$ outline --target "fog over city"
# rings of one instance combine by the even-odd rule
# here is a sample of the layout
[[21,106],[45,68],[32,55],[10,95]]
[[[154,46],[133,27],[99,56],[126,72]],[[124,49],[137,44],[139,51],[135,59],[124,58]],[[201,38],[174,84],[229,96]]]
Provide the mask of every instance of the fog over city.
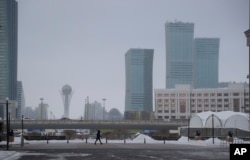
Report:
[[60,93],[63,86],[67,84],[72,87],[73,93],[70,105],[69,118],[78,118],[83,115],[85,99],[88,96],[91,103],[95,101],[102,103],[103,98],[107,99],[105,103],[107,112],[112,108],[118,108],[123,114],[125,99],[125,54],[129,48],[139,48],[154,49],[153,72],[153,88],[165,88],[166,57],[165,46],[165,31],[164,26],[167,21],[172,21],[191,22],[195,24],[194,37],[213,37],[220,38],[219,65],[219,82],[247,82],[249,49],[246,45],[246,39],[244,32],[249,29],[249,0],[243,0],[124,0],[18,0],[18,80],[22,81],[25,97],[26,106],[37,107],[40,102],[40,98],[44,98],[43,102],[49,104],[49,111],[52,111],[56,118],[60,118],[63,114],[63,102]]

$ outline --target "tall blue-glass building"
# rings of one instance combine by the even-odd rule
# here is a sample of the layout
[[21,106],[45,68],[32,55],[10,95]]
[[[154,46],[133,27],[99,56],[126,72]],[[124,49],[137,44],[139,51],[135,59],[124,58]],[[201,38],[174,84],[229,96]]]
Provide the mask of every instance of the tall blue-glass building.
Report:
[[[153,102],[152,104],[153,94],[152,92],[153,88],[153,58],[154,50],[152,49],[129,49],[125,55],[126,80],[125,106],[125,119],[128,112],[129,113],[136,113],[140,114],[143,112],[152,112],[153,108]],[[140,117],[144,115],[133,115],[135,116],[139,116]]]
[[[11,100],[16,100],[17,90],[17,40],[18,22],[17,24],[18,16],[18,9],[16,0],[0,0],[0,101],[5,101],[6,96],[7,97]],[[4,111],[3,111],[5,107],[0,107],[0,117],[4,117]]]
[[194,23],[172,22],[167,22],[165,25],[166,50],[166,88],[174,88],[176,83],[177,84],[188,84],[193,85],[193,56],[194,52],[193,52],[194,30]]
[[218,79],[219,51],[219,42],[220,42],[219,38],[195,38],[194,45],[194,54],[195,52],[194,61],[194,87],[197,88],[217,88],[218,86],[219,77]]
[[194,88],[218,88],[218,76],[219,54],[219,38],[194,38],[194,23],[172,22],[167,22],[165,25],[166,49],[166,88],[175,88],[175,84],[190,84]]

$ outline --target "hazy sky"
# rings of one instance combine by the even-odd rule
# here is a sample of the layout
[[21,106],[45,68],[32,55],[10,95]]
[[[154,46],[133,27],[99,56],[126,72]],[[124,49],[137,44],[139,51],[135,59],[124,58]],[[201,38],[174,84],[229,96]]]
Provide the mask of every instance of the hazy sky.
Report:
[[230,81],[243,82],[247,81],[246,77],[248,73],[248,50],[244,33],[249,27],[249,0],[18,0],[19,8],[19,27],[18,75],[18,79],[23,82],[26,106],[37,107],[40,102],[40,98],[44,97],[44,102],[49,104],[49,109],[59,119],[63,114],[63,104],[60,92],[63,85],[68,84],[72,86],[73,90],[73,94],[70,106],[70,118],[78,118],[83,115],[85,98],[89,96],[91,102],[98,101],[102,103],[102,99],[106,98],[106,109],[117,108],[124,113],[125,85],[125,53],[130,48],[145,48],[154,49],[153,72],[153,88],[165,88],[165,37],[164,24],[168,21],[174,21],[191,22],[195,23],[195,37],[220,37],[219,69],[219,81]]

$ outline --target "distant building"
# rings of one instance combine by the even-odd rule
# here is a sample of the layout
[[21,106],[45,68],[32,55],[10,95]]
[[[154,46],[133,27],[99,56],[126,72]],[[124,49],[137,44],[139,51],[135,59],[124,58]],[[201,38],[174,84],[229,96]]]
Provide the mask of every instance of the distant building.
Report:
[[31,119],[37,119],[35,111],[32,107],[25,107],[24,112],[24,118]]
[[49,105],[44,103],[40,103],[38,107],[35,109],[36,117],[37,120],[48,120],[49,116],[48,115],[48,109]]
[[168,89],[175,88],[175,85],[182,84],[188,84],[195,88],[218,88],[218,77],[219,55],[219,38],[194,38],[194,23],[174,22],[167,22],[165,25],[166,49],[166,88]]
[[[92,103],[87,102],[85,105],[85,112],[84,116],[85,115],[84,119],[87,120],[103,120],[104,117],[106,121],[107,118],[108,120],[108,114],[102,105],[102,104],[96,101]],[[102,115],[105,114],[105,116]]]
[[218,87],[219,73],[219,45],[219,38],[195,38],[194,53],[194,88],[216,88]]
[[165,24],[165,28],[166,50],[166,88],[174,88],[176,84],[188,84],[193,85],[193,60],[194,54],[193,50],[194,32],[194,23],[172,22],[168,22]]
[[25,99],[24,95],[23,86],[21,81],[18,81],[17,84],[17,116],[16,114],[17,119],[21,119],[23,114],[24,114],[25,104]]
[[194,89],[189,85],[178,85],[173,89],[155,89],[155,119],[188,119],[191,115],[202,112],[207,111],[211,111],[215,112],[226,111],[242,112],[249,113],[249,98],[248,100],[249,90],[245,83],[233,83],[229,84],[228,88],[221,88],[199,89]]
[[153,72],[153,58],[154,50],[152,49],[129,49],[125,55],[126,78],[126,82],[125,103],[125,119],[149,119],[152,112],[153,108],[152,98],[153,94],[152,90],[153,86],[153,80],[152,76]]
[[112,108],[109,112],[109,120],[123,120],[124,117],[123,116],[120,111],[116,108]]

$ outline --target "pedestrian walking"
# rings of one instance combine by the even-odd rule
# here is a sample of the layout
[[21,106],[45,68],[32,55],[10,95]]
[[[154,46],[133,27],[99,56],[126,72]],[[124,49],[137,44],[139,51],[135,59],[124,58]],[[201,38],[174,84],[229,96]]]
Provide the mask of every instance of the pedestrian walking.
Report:
[[100,137],[101,139],[101,135],[100,130],[97,131],[96,140],[94,144],[96,145],[96,143],[99,139],[100,144],[104,144],[102,143]]

